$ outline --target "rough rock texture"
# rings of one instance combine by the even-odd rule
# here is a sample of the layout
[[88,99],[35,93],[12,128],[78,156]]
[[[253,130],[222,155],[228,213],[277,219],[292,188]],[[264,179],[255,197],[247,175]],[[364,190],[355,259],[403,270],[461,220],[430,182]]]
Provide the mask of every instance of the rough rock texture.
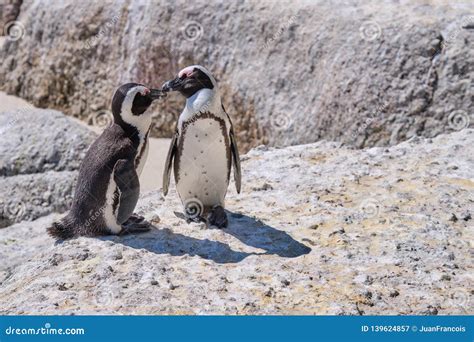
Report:
[[50,213],[64,211],[70,203],[72,190],[80,163],[96,135],[86,127],[61,113],[53,110],[44,110],[29,106],[22,109],[0,113],[0,129],[2,140],[0,147],[0,186],[2,190],[0,194],[0,228],[25,219],[31,220]]
[[[71,115],[89,120],[109,109],[111,95],[118,84],[131,80],[159,86],[184,66],[197,63],[207,65],[220,81],[224,104],[236,123],[239,139],[243,151],[262,142],[278,145],[306,143],[324,139],[339,141],[358,147],[394,144],[416,135],[431,136],[473,125],[472,109],[474,105],[472,91],[474,48],[474,13],[472,5],[437,1],[344,1],[337,4],[325,1],[238,1],[197,2],[133,1],[82,2],[72,1],[50,2],[29,0],[24,2],[19,19],[25,27],[22,39],[6,43],[0,51],[0,88],[32,101],[37,106],[58,108]],[[153,136],[170,136],[184,100],[174,95],[157,105]]]
[[48,216],[34,222],[18,224],[0,231],[0,257],[8,261],[1,264],[0,314],[142,313],[146,314],[473,314],[472,293],[473,278],[472,253],[474,198],[474,130],[465,129],[460,132],[440,136],[432,140],[412,139],[395,147],[352,150],[324,142],[281,149],[258,148],[243,157],[243,192],[238,196],[232,188],[228,196],[227,207],[230,211],[230,226],[225,230],[205,229],[200,224],[187,224],[173,213],[181,209],[174,189],[164,200],[159,192],[151,192],[141,197],[139,209],[155,226],[151,232],[140,235],[97,239],[83,238],[56,244],[45,233],[45,229],[58,215]]
[[86,127],[57,111],[51,110],[44,110],[30,107],[22,109],[0,113],[0,128],[2,135],[2,143],[0,147],[0,176],[11,176],[22,174],[40,173],[47,171],[69,171],[78,169],[86,151],[96,136]]
[[53,212],[63,212],[71,207],[75,183],[77,178],[78,171],[63,171],[61,172],[49,171],[44,173],[21,175],[10,177],[0,177],[0,184],[2,191],[0,195],[0,207],[1,211],[0,228],[25,220],[33,220]]

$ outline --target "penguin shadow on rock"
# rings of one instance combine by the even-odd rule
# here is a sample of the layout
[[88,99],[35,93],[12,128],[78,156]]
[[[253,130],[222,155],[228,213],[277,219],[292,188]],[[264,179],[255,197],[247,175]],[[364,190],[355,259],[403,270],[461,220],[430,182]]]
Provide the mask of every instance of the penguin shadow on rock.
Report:
[[156,254],[168,254],[172,256],[184,256],[182,255],[196,256],[213,261],[217,263],[236,263],[255,253],[240,252],[232,250],[229,245],[217,241],[213,241],[206,239],[202,240],[181,234],[172,232],[170,228],[159,228],[152,224],[151,230],[145,233],[120,236],[104,236],[99,238],[103,240],[109,240],[130,247],[137,249],[144,249]]
[[227,212],[228,216],[231,217],[229,226],[223,231],[233,236],[245,244],[249,246],[265,250],[265,254],[274,254],[281,257],[292,258],[298,257],[307,254],[311,252],[311,248],[295,240],[287,233],[266,224],[259,220],[249,216],[237,213]]
[[[144,249],[157,254],[168,254],[174,256],[180,256],[184,255],[197,256],[219,263],[237,263],[251,255],[277,255],[281,257],[290,258],[298,257],[309,253],[312,249],[295,240],[287,233],[270,226],[259,220],[246,215],[226,211],[230,220],[227,228],[221,228],[224,232],[233,236],[246,245],[264,250],[266,252],[256,253],[251,253],[235,251],[227,244],[217,241],[203,240],[172,232],[170,228],[159,228],[153,225],[150,231],[138,235],[108,236],[100,237],[104,240],[110,240],[137,249]],[[185,219],[184,214],[180,213],[174,213],[179,217]]]
[[[265,250],[267,252],[261,253],[253,253],[254,255],[269,254],[275,254],[282,257],[292,258],[307,254],[311,251],[311,248],[293,239],[290,235],[283,231],[279,230],[264,223],[260,220],[240,213],[234,213],[228,210],[225,210],[227,217],[231,218],[227,227],[221,228],[211,226],[210,228],[220,229],[226,233],[232,235],[243,243],[249,246]],[[185,214],[174,211],[175,216],[184,220],[189,221]]]

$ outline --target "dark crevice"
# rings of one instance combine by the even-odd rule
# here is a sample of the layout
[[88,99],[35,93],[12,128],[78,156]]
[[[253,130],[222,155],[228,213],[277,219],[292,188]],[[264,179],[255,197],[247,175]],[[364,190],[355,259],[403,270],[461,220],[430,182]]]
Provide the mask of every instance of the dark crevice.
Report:
[[439,77],[436,66],[437,61],[439,56],[443,50],[444,44],[444,39],[441,33],[436,37],[438,42],[434,48],[433,47],[434,52],[431,56],[430,60],[430,64],[425,83],[426,89],[426,93],[424,94],[425,102],[424,106],[420,110],[419,112],[423,112],[428,110],[428,108],[432,105],[434,96],[438,86]]

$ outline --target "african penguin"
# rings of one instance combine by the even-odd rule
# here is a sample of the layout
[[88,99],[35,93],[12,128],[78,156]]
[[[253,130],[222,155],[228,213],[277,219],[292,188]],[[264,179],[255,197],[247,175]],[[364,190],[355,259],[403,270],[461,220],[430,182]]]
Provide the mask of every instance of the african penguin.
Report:
[[138,177],[146,160],[148,145],[148,135],[151,124],[151,112],[147,110],[154,100],[166,96],[161,90],[151,89],[136,83],[127,83],[117,89],[112,100],[112,110],[114,121],[95,141],[88,150],[81,164],[71,209],[66,216],[47,229],[51,236],[62,239],[66,239],[81,236],[93,236],[145,231],[149,229],[149,223],[144,218],[133,213],[139,194],[139,181]]
[[174,176],[178,193],[184,206],[185,214],[188,220],[199,221],[206,221],[208,226],[227,227],[228,222],[224,207],[224,201],[230,179],[231,164],[234,168],[234,176],[237,192],[240,193],[241,183],[240,160],[232,123],[222,104],[217,82],[207,69],[198,65],[193,65],[185,68],[179,72],[176,78],[165,83],[162,88],[163,92],[178,91],[186,98],[186,105],[179,117],[176,130],[171,142],[165,165],[163,180],[163,194],[168,194],[171,170],[174,165]]

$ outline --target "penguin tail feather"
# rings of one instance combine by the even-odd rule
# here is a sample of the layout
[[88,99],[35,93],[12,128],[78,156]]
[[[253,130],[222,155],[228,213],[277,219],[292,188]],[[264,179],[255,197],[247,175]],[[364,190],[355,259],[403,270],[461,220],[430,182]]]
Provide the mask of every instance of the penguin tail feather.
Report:
[[47,230],[48,234],[54,238],[60,239],[64,240],[72,238],[75,236],[75,231],[73,222],[66,216],[58,222],[53,222],[52,226],[47,228]]

